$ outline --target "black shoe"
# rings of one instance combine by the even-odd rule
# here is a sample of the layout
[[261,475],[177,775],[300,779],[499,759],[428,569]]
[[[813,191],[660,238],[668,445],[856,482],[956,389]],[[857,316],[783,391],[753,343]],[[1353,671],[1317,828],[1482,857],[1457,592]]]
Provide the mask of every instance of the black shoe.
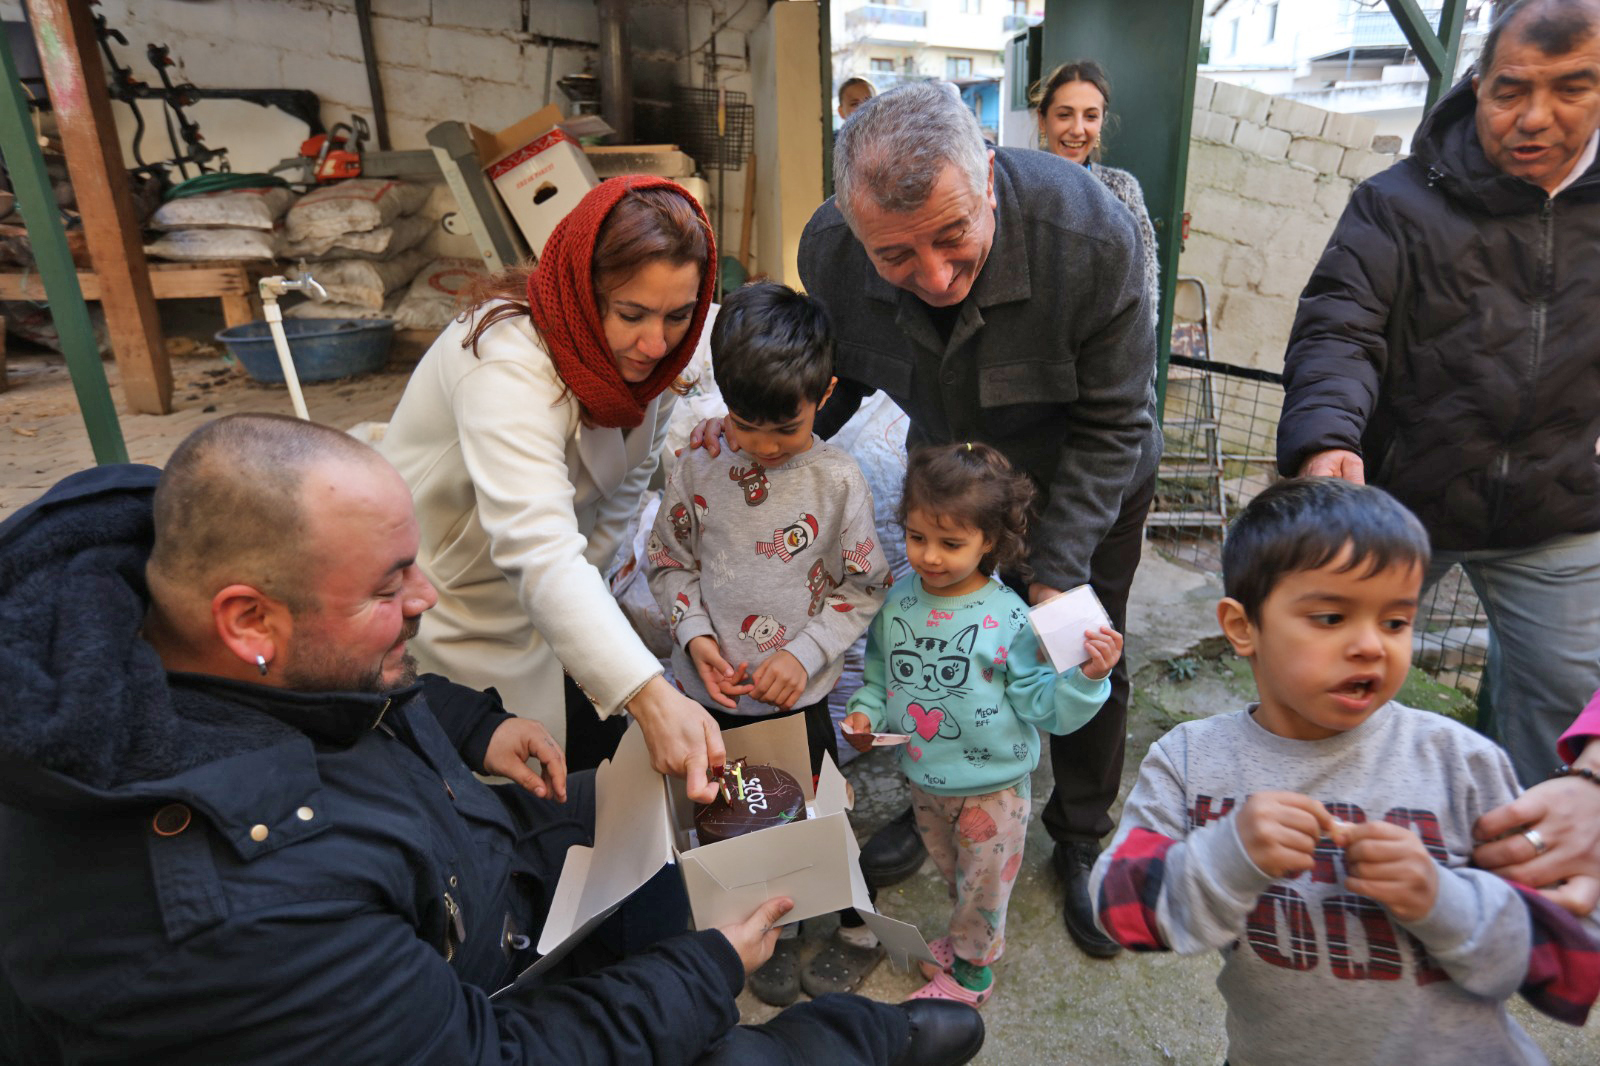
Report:
[[1063,883],[1064,893],[1063,912],[1066,928],[1072,939],[1085,954],[1095,958],[1112,958],[1122,951],[1121,946],[1109,938],[1097,927],[1089,894],[1090,873],[1100,850],[1096,843],[1057,843],[1053,856],[1053,864]]
[[795,1002],[800,993],[800,975],[799,960],[800,936],[777,940],[772,957],[768,961],[747,977],[746,985],[757,998],[770,1005],[784,1007]]
[[909,806],[900,815],[873,834],[861,851],[860,864],[864,877],[870,887],[881,888],[896,884],[908,878],[920,868],[926,856],[926,850],[915,828],[913,812]]
[[971,1060],[983,1046],[985,1035],[984,1019],[976,1008],[949,1000],[923,999],[900,1004],[908,1017],[910,1032],[907,1046],[893,1061],[893,1066],[959,1066]]

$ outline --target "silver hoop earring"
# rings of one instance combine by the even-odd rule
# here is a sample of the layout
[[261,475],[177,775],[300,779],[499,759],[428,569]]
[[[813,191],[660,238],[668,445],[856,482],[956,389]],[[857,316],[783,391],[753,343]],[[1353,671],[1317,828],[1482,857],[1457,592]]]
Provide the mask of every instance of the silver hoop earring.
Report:
[[263,655],[257,654],[255,658],[261,676],[266,676],[268,672],[268,665],[267,661]]

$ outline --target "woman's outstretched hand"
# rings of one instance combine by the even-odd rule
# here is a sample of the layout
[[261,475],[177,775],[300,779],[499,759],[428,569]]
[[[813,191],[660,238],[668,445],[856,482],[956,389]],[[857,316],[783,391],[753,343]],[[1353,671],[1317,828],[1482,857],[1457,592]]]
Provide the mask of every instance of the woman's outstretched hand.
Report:
[[707,769],[725,765],[726,755],[719,728],[703,707],[677,690],[660,675],[656,675],[626,707],[639,724],[655,771],[684,779],[688,797],[695,802],[708,803],[715,799],[718,786],[708,778]]

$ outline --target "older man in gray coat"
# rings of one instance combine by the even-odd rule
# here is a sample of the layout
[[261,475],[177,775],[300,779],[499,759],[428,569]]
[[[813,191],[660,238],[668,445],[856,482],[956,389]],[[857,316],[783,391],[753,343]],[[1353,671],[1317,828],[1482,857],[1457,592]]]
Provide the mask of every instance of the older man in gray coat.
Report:
[[[844,127],[835,144],[835,196],[818,209],[802,235],[798,263],[807,291],[823,301],[836,325],[838,390],[817,421],[824,436],[840,425],[870,391],[883,389],[910,416],[909,446],[978,439],[997,447],[1041,488],[1040,512],[1029,536],[1030,583],[1005,575],[1032,603],[1086,582],[1092,585],[1121,630],[1161,447],[1152,407],[1156,346],[1135,219],[1086,169],[1041,151],[988,148],[970,111],[944,87],[930,83],[898,89],[865,103]],[[1044,815],[1066,888],[1067,929],[1086,953],[1104,957],[1119,950],[1094,925],[1086,883],[1120,785],[1128,692],[1126,666],[1118,664],[1109,703],[1088,726],[1050,744],[1057,786]],[[880,884],[914,869],[921,855],[907,817],[868,845],[863,865]]]

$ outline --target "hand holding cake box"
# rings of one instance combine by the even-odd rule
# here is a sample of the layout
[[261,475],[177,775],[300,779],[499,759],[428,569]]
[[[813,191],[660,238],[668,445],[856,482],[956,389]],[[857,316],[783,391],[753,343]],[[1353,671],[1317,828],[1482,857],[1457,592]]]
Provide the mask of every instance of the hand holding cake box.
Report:
[[1056,672],[1061,674],[1081,664],[1087,677],[1103,677],[1109,670],[1102,665],[1105,649],[1099,646],[1115,637],[1115,647],[1120,650],[1121,638],[1114,633],[1109,616],[1089,585],[1085,584],[1066,591],[1035,606],[1029,611],[1029,622]]

